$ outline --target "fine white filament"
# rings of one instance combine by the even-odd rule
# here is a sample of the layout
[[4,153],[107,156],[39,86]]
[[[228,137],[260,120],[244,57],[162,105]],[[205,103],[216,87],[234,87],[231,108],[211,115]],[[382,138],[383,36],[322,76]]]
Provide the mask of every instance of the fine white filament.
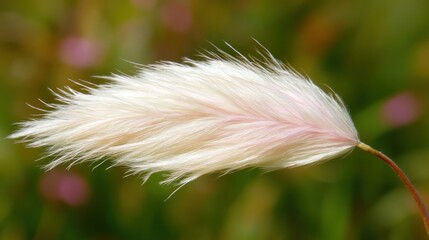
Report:
[[250,167],[260,167],[269,170],[306,165],[336,157],[349,151],[359,143],[358,135],[347,110],[336,94],[329,95],[305,78],[268,55],[263,63],[242,56],[238,58],[213,55],[202,61],[185,60],[184,64],[165,62],[142,67],[140,73],[135,76],[114,75],[106,78],[110,83],[97,87],[87,87],[87,93],[77,92],[69,88],[56,95],[60,103],[49,105],[52,109],[46,112],[41,118],[21,123],[19,130],[10,138],[21,139],[33,147],[47,147],[48,154],[57,157],[45,167],[50,169],[60,164],[111,159],[113,165],[128,166],[131,173],[142,174],[147,177],[156,172],[165,172],[169,174],[164,183],[176,182],[184,184],[208,173],[217,172],[224,173]]

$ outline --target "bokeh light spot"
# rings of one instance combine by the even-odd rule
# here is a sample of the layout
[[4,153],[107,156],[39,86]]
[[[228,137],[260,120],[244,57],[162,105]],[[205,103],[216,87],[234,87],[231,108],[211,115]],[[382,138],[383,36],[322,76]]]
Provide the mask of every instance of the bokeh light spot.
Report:
[[389,99],[383,104],[381,112],[381,116],[383,121],[390,125],[394,127],[398,127],[402,126],[407,125],[415,121],[420,116],[421,112],[421,105],[419,101],[412,93],[408,92],[403,92]]
[[41,179],[39,187],[41,193],[43,197],[50,201],[56,202],[60,202],[66,204],[70,206],[77,207],[83,205],[88,199],[89,195],[89,191],[87,182],[80,176],[74,173],[66,171],[55,170],[46,173]]
[[101,47],[94,42],[87,39],[76,37],[68,37],[63,40],[60,47],[60,56],[63,61],[68,64],[76,67],[81,68],[90,67],[95,65],[99,62],[101,54]]
[[192,17],[190,7],[182,3],[174,2],[168,2],[161,10],[161,18],[164,25],[174,31],[183,33],[184,32],[188,31],[191,27],[192,23]]

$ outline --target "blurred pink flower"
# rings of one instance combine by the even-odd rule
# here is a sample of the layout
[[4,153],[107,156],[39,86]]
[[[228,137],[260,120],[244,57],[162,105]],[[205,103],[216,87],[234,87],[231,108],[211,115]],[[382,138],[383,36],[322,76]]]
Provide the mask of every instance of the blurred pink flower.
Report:
[[63,40],[60,47],[60,57],[64,62],[68,64],[76,67],[83,68],[93,66],[99,62],[101,54],[101,49],[99,45],[95,42],[90,40],[78,37],[68,37]]
[[59,170],[47,172],[44,176],[42,176],[39,187],[42,196],[51,201],[61,202],[74,207],[80,206],[84,204],[88,199],[89,193],[88,185],[86,181],[80,176],[74,173],[67,171],[62,171]]
[[167,2],[169,3],[165,4],[161,10],[161,18],[164,24],[165,25],[172,30],[178,32],[184,32],[188,31],[192,24],[192,17],[190,8],[186,4],[175,2]]
[[398,127],[402,126],[407,125],[413,122],[420,116],[421,112],[421,105],[418,99],[410,92],[403,92],[396,95],[389,99],[383,104],[381,112],[381,117],[383,121],[390,125],[394,127]]

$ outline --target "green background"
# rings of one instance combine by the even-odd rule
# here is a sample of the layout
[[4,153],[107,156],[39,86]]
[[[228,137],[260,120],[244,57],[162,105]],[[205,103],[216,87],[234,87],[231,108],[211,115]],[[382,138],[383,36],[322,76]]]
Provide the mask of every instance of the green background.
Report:
[[404,0],[260,1],[243,0],[231,1],[206,1],[106,0],[84,1],[24,0],[0,2],[0,239],[330,239],[427,239],[416,205],[399,179],[389,167],[373,156],[357,149],[345,157],[314,166],[280,170],[265,174],[258,169],[241,171],[224,176],[208,175],[188,184],[165,201],[176,187],[159,185],[162,175],[156,175],[143,185],[139,176],[123,177],[126,170],[118,167],[106,170],[108,162],[94,169],[95,164],[82,164],[67,170],[65,165],[47,173],[40,168],[50,158],[41,158],[44,149],[30,149],[5,138],[16,129],[15,123],[35,116],[41,112],[27,105],[44,108],[39,100],[55,102],[49,89],[69,87],[80,89],[71,79],[103,83],[92,76],[119,73],[134,74],[138,71],[133,63],[149,64],[161,60],[181,61],[183,57],[195,57],[202,49],[215,50],[211,43],[231,53],[224,40],[246,55],[257,55],[255,39],[272,52],[274,56],[306,74],[323,88],[331,87],[344,99],[363,141],[388,154],[404,169],[420,191],[424,199],[429,203],[429,93],[429,0]]

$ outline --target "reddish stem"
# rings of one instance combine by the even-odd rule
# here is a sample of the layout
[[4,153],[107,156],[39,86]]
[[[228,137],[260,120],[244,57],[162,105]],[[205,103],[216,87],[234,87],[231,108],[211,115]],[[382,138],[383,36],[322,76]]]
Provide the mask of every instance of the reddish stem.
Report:
[[356,146],[364,150],[373,154],[381,159],[389,165],[398,175],[411,193],[419,208],[421,216],[423,220],[426,230],[427,234],[429,235],[429,214],[426,206],[415,187],[414,186],[400,167],[391,159],[385,155],[381,152],[376,150],[369,146],[364,143],[360,143]]

